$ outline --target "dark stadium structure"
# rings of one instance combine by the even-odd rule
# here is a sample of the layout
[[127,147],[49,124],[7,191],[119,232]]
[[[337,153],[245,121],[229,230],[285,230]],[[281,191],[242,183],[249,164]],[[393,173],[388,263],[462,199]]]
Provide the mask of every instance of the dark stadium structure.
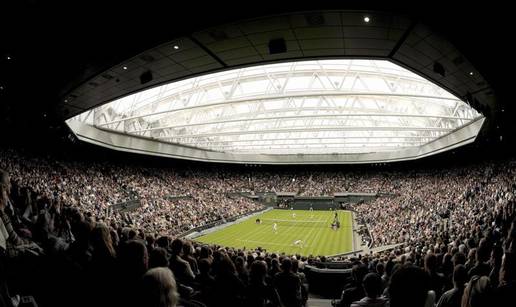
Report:
[[[513,306],[516,299],[516,112],[512,99],[511,7],[490,3],[468,3],[454,9],[449,2],[290,2],[133,2],[79,1],[49,3],[37,0],[23,0],[0,4],[0,231],[0,307],[47,306],[285,306],[388,306],[434,307]],[[203,235],[216,233],[214,241],[203,241]]]

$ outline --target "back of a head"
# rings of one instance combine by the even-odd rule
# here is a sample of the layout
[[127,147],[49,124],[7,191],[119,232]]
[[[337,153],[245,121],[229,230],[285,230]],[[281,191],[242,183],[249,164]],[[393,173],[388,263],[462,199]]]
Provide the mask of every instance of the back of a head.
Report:
[[395,271],[392,276],[389,288],[389,294],[391,303],[390,307],[421,307],[425,306],[425,303],[429,289],[429,278],[426,272],[420,268],[412,265],[405,265]]
[[472,277],[464,291],[462,299],[462,307],[481,307],[488,306],[492,304],[492,300],[491,291],[492,289],[489,277],[485,276],[480,276],[476,275]]
[[169,238],[166,236],[160,236],[156,241],[156,245],[159,247],[163,248],[168,249],[169,245]]
[[183,245],[182,250],[184,255],[187,256],[192,254],[193,252],[193,247],[191,243],[189,242],[184,242]]
[[171,250],[174,255],[178,255],[181,253],[183,246],[183,241],[180,239],[178,238],[174,240],[173,241],[171,244]]
[[224,255],[219,263],[218,272],[218,274],[225,275],[233,275],[236,273],[236,269],[234,264],[230,257],[226,255]]
[[177,286],[172,272],[167,268],[163,268],[154,268],[150,270],[143,276],[142,283],[142,306],[155,307],[175,307],[179,299],[177,291]]
[[290,258],[286,257],[287,258],[284,258],[281,264],[281,269],[284,271],[282,272],[287,272],[291,271],[292,266],[292,262]]
[[376,271],[380,276],[384,274],[385,270],[385,266],[383,262],[378,262],[376,266]]
[[369,273],[364,277],[363,282],[364,291],[369,298],[374,298],[378,297],[381,291],[382,286],[382,282],[381,278],[378,274],[374,273]]
[[8,172],[2,169],[0,169],[0,185],[7,187],[10,181],[10,177]]
[[426,255],[424,261],[425,270],[430,273],[434,273],[436,271],[437,267],[437,258],[435,254],[431,253]]
[[355,264],[352,268],[352,276],[355,281],[361,283],[368,272],[368,270],[366,266],[362,264]]
[[455,266],[453,274],[453,282],[456,288],[464,288],[465,284],[468,280],[468,272],[465,266],[460,264],[460,265]]
[[168,267],[169,264],[167,251],[163,248],[159,247],[153,249],[150,253],[149,258],[149,266],[150,268],[161,267]]
[[265,262],[266,261],[262,261],[256,260],[258,261],[254,261],[251,265],[250,272],[249,277],[250,275],[250,281],[253,282],[261,282],[265,279],[267,272],[267,266]]
[[120,259],[121,263],[124,267],[124,271],[128,274],[141,277],[141,275],[147,271],[148,265],[148,254],[146,246],[142,241],[136,240],[131,240],[122,245],[120,252]]
[[462,264],[462,265],[466,263],[466,256],[465,254],[461,252],[457,252],[457,253],[453,255],[452,260],[453,263],[455,267],[456,266],[460,264]]

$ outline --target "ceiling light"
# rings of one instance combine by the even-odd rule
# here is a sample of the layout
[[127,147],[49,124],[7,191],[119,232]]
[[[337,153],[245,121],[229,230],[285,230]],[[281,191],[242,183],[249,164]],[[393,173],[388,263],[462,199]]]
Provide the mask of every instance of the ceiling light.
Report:
[[475,74],[472,72],[470,72],[469,75],[472,76]]
[[179,49],[179,46],[178,45],[174,45],[173,48],[177,50]]
[[370,17],[366,16],[364,18],[364,22],[369,23],[370,21]]
[[123,69],[126,70],[129,68],[127,66],[123,66]]
[[12,59],[11,56],[8,55],[6,58],[7,60],[11,60]]

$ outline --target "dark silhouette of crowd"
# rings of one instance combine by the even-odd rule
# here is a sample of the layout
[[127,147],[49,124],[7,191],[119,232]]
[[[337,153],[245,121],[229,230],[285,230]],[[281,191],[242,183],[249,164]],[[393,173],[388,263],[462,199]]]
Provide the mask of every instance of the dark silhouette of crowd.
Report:
[[[382,191],[392,195],[352,207],[370,230],[374,247],[398,242],[403,245],[391,250],[352,257],[336,257],[330,261],[347,263],[351,266],[351,278],[334,304],[340,306],[458,306],[465,307],[488,306],[514,306],[516,295],[516,225],[514,199],[516,168],[511,160],[464,167],[407,172],[369,173],[360,178],[359,172],[344,173],[326,172],[302,173],[294,175],[304,180],[292,180],[292,173],[244,172],[194,170],[181,174],[169,169],[164,170],[59,161],[41,157],[28,157],[6,149],[0,157],[0,306],[22,306],[30,296],[41,306],[305,306],[310,286],[304,273],[317,261],[329,261],[327,257],[276,254],[260,249],[242,249],[197,243],[177,236],[181,232],[213,221],[252,212],[261,206],[247,199],[227,197],[230,192],[295,190],[301,194],[316,194],[332,191]],[[133,212],[122,214],[110,210],[110,206],[131,198],[137,195],[144,206]],[[169,195],[190,195],[190,199],[179,201],[168,199]]]

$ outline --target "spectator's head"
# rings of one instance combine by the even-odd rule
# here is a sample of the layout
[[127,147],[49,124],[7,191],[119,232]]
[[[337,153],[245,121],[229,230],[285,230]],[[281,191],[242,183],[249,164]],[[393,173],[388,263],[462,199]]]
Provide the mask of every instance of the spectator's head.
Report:
[[148,254],[146,246],[142,241],[138,240],[130,240],[123,245],[120,251],[120,261],[126,273],[135,277],[140,278],[147,271],[148,267]]
[[454,267],[461,264],[464,265],[466,262],[466,258],[465,254],[461,252],[458,252],[453,255],[452,260]]
[[167,249],[169,248],[169,238],[166,236],[161,236],[156,240],[156,244],[157,246],[162,248]]
[[395,263],[390,259],[386,262],[385,269],[385,273],[387,276],[391,276],[393,272],[393,267],[394,269]]
[[358,263],[352,266],[352,277],[355,282],[360,283],[361,283],[363,279],[368,272],[367,268],[365,265]]
[[405,265],[394,271],[391,280],[389,288],[389,294],[391,302],[391,307],[421,307],[425,306],[426,299],[430,288],[429,283],[429,278],[426,272],[420,268],[412,265]]
[[133,240],[137,238],[137,234],[136,230],[135,230],[131,228],[132,229],[129,229],[127,236],[127,240]]
[[427,254],[425,257],[424,263],[425,269],[429,274],[432,274],[436,272],[437,266],[437,258],[435,254],[431,253],[432,254]]
[[292,262],[290,258],[287,257],[283,259],[281,264],[281,268],[283,272],[290,272],[292,267]]
[[187,241],[186,240],[183,244],[183,249],[182,247],[183,254],[184,256],[188,256],[192,255],[194,251],[193,247],[191,243]]
[[455,288],[464,288],[464,287],[468,280],[468,273],[466,267],[463,265],[458,265],[454,267],[453,276],[453,281]]
[[378,274],[374,273],[369,273],[364,277],[363,282],[363,284],[364,290],[368,298],[374,298],[378,297],[382,290],[382,282],[381,278]]
[[210,258],[208,257],[212,256],[212,252],[213,253],[211,249],[207,246],[202,246],[201,249],[200,254],[200,258]]
[[265,279],[267,272],[267,266],[265,262],[266,261],[259,260],[255,260],[251,265],[250,272],[249,276],[251,283],[263,283]]
[[462,299],[462,307],[480,307],[489,306],[492,299],[491,294],[491,286],[489,277],[485,276],[481,276],[475,275],[471,279],[465,289]]
[[153,268],[144,274],[142,281],[142,294],[143,292],[142,302],[145,306],[154,307],[174,307],[177,305],[179,298],[176,283],[172,272],[167,268]]
[[172,242],[171,247],[171,251],[173,255],[180,255],[182,251],[183,246],[183,242],[181,239],[177,238]]
[[11,186],[10,177],[8,172],[2,169],[0,169],[0,186],[3,186],[7,191],[9,193]]
[[479,246],[476,251],[476,261],[479,263],[488,261],[490,257],[491,251],[491,245],[485,238],[480,241]]
[[219,264],[218,269],[218,273],[222,275],[232,275],[236,274],[236,270],[235,266],[233,262],[230,258],[230,257],[226,255],[224,256],[223,256]]
[[96,227],[93,230],[91,234],[91,242],[93,249],[93,254],[102,257],[108,256],[111,257],[115,257],[116,255],[112,242],[110,231],[106,225],[102,223],[97,223]]
[[384,266],[383,262],[378,262],[376,266],[376,271],[378,275],[382,276],[384,274],[385,270],[385,264]]
[[239,271],[245,270],[245,261],[243,257],[241,256],[239,256],[235,258],[234,262],[237,269]]
[[152,249],[149,256],[149,268],[162,267],[168,267],[169,263],[168,259],[168,255],[167,251],[163,248],[159,247]]

